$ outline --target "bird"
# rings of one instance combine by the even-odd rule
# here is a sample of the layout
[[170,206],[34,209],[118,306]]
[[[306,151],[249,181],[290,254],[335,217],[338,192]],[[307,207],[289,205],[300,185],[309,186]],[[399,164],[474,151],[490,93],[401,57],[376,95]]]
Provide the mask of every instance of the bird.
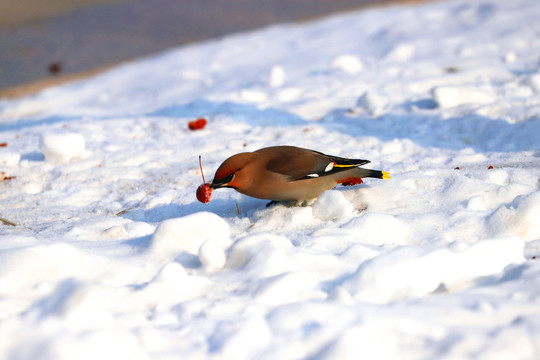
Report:
[[311,203],[322,193],[333,188],[338,184],[349,185],[361,184],[364,177],[383,179],[390,179],[389,173],[384,171],[366,169],[359,167],[371,162],[368,160],[343,158],[304,148],[283,145],[263,148],[252,152],[239,153],[228,158],[217,168],[212,183],[208,186],[212,189],[231,188],[243,194],[254,198],[272,200],[269,204],[281,202],[292,202],[298,205]]

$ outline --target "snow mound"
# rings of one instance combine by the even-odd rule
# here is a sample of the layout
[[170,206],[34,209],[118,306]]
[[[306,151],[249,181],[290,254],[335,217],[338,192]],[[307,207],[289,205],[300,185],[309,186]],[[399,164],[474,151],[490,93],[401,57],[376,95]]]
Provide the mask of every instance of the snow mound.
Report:
[[346,216],[350,216],[354,210],[354,206],[350,203],[340,191],[331,190],[322,193],[312,205],[313,216],[325,221],[332,220]]
[[357,359],[357,349],[361,348],[363,354],[370,358],[391,359],[399,359],[402,355],[394,338],[388,336],[388,328],[380,325],[370,324],[372,326],[354,326],[347,329],[336,339],[327,346],[317,358],[323,360],[341,359],[346,360],[352,360]]
[[[82,331],[99,326],[105,327],[113,321],[111,314],[111,308],[118,305],[118,296],[117,291],[112,288],[98,284],[85,283],[71,278],[63,281],[46,297],[32,309],[30,316],[39,319],[46,319],[51,320],[55,318],[62,318],[64,327],[77,331]],[[99,300],[106,297],[109,301],[105,304]]]
[[137,336],[128,330],[116,328],[103,328],[102,331],[78,334],[72,333],[59,334],[54,338],[54,342],[38,343],[21,345],[17,352],[22,356],[15,359],[20,359],[39,358],[45,360],[68,360],[76,358],[81,360],[102,359],[123,359],[144,360],[148,359],[143,349]]
[[536,92],[540,92],[540,73],[536,73],[529,76],[526,81],[527,83],[531,88],[533,90]]
[[284,85],[285,81],[286,75],[285,71],[282,66],[276,65],[275,65],[271,68],[268,82],[270,87],[280,87]]
[[62,280],[68,277],[73,277],[84,278],[93,273],[105,273],[109,267],[109,261],[103,257],[86,254],[73,245],[62,243],[52,243],[54,244],[43,245],[26,248],[25,247],[0,254],[0,288],[2,293],[15,293],[25,291],[42,282],[52,282]]
[[517,196],[510,205],[503,205],[498,208],[487,218],[486,222],[487,232],[493,236],[508,236],[513,234],[517,234],[525,241],[540,240],[540,191],[526,196]]
[[175,256],[184,251],[189,254],[198,255],[201,245],[206,241],[211,239],[226,247],[229,240],[230,232],[230,228],[228,223],[216,214],[208,212],[199,212],[179,218],[169,219],[164,221],[159,224],[151,239],[150,250],[152,254],[162,257],[170,258]]
[[41,142],[41,151],[44,155],[47,161],[58,163],[66,163],[73,159],[81,156],[85,149],[85,138],[79,133],[68,132],[64,133],[49,133],[42,135]]
[[387,98],[379,94],[372,92],[365,92],[357,101],[356,106],[361,109],[373,116],[377,117],[381,115],[384,111],[385,107],[386,107],[388,102]]
[[210,270],[214,270],[223,268],[226,262],[226,255],[223,246],[220,242],[215,239],[209,239],[204,242],[200,247],[198,253],[199,259],[202,265],[206,268]]
[[10,151],[0,151],[0,165],[7,166],[16,166],[19,162],[22,156],[18,153]]
[[502,169],[492,169],[492,170],[485,172],[483,176],[484,181],[495,184],[500,185],[508,185],[509,183],[509,177],[508,172]]
[[494,102],[495,98],[493,95],[474,87],[466,86],[441,86],[433,89],[432,94],[435,101],[442,108],[449,108],[467,104],[475,104],[479,105],[490,104]]
[[343,71],[349,73],[353,74],[362,71],[364,67],[361,61],[356,56],[348,54],[344,54],[339,56],[332,61],[332,67]]
[[344,286],[358,299],[375,303],[386,303],[406,298],[423,296],[442,288],[450,291],[466,284],[478,278],[501,273],[507,265],[524,262],[524,244],[522,240],[516,237],[480,241],[461,251],[456,251],[446,248],[427,252],[423,249],[410,247],[397,249],[368,261],[359,267],[357,271],[345,282]]
[[212,282],[208,278],[194,275],[188,275],[182,265],[176,262],[165,264],[150,281],[132,294],[137,304],[153,304],[158,298],[161,307],[166,308],[183,301],[199,298],[211,289]]
[[386,59],[398,62],[405,62],[409,60],[414,57],[416,50],[414,46],[409,44],[398,44],[398,45],[389,50],[385,56]]
[[408,239],[409,230],[407,224],[393,216],[388,214],[372,213],[368,212],[359,217],[353,219],[342,226],[343,229],[352,230],[361,239],[366,243],[375,245],[390,244],[405,244]]
[[255,288],[254,296],[262,303],[266,305],[280,305],[288,303],[296,302],[312,298],[314,292],[316,293],[319,285],[318,281],[306,271],[295,271],[259,280]]
[[241,268],[250,273],[257,278],[263,278],[277,275],[292,271],[301,270],[301,265],[289,256],[293,248],[293,246],[289,239],[281,236],[267,234],[253,235],[237,240],[231,247],[227,264],[228,268]]

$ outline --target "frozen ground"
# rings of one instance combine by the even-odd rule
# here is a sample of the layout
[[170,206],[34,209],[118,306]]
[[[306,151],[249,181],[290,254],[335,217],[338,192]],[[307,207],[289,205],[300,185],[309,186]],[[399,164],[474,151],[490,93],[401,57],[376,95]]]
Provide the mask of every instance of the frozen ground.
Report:
[[[540,2],[534,0],[490,1],[453,1],[352,13],[297,25],[283,25],[180,48],[120,67],[96,77],[26,98],[0,102],[0,205],[0,358],[6,359],[356,359],[360,358],[441,359],[540,359],[540,83]],[[230,190],[215,190],[211,203],[200,204],[194,194],[201,181],[197,157],[201,154],[207,181],[226,156],[278,144],[297,145],[336,155],[371,159],[370,167],[391,172],[391,181],[368,179],[363,185],[332,190],[307,207],[265,207],[265,201],[250,199]],[[205,116],[209,123],[203,130],[189,131],[187,122]]]

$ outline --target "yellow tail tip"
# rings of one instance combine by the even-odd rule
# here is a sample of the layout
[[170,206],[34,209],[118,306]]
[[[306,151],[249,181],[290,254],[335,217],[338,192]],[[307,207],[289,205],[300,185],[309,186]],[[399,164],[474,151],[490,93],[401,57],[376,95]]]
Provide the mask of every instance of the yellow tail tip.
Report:
[[387,172],[382,171],[383,177],[382,175],[382,179],[389,179],[391,178],[389,173]]

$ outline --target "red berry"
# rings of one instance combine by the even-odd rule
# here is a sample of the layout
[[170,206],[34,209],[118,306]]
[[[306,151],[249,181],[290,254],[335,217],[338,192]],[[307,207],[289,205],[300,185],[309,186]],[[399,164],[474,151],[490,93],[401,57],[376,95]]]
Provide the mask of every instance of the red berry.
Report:
[[199,118],[199,119],[192,121],[191,120],[188,124],[188,128],[191,130],[198,130],[202,129],[206,126],[207,122],[207,120],[203,118]]
[[488,169],[494,169],[494,167],[493,166],[489,166]]
[[211,199],[212,190],[209,186],[211,185],[209,183],[205,183],[203,184],[202,184],[198,187],[196,192],[196,196],[199,201],[203,203],[208,203]]

